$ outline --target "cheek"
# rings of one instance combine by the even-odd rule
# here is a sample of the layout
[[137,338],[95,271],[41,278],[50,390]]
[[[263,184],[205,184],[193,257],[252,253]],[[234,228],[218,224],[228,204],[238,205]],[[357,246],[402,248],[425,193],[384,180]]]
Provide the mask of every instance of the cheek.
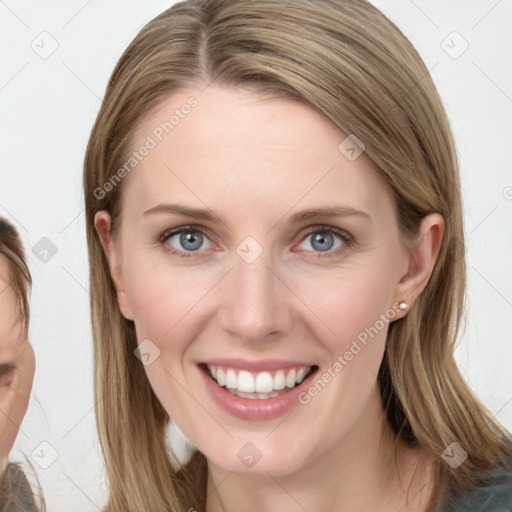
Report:
[[318,339],[322,339],[333,356],[349,350],[352,341],[358,339],[364,343],[365,339],[376,338],[375,328],[383,338],[390,320],[394,315],[394,310],[390,311],[391,303],[395,284],[392,279],[390,271],[385,268],[369,267],[359,269],[345,269],[337,273],[333,272],[305,281],[297,281],[295,288],[297,294],[311,309],[315,316],[309,315],[313,320],[310,324],[319,328],[314,330]]
[[194,307],[205,293],[205,281],[200,279],[198,275],[193,273],[186,273],[182,270],[161,264],[151,265],[149,261],[138,261],[134,259],[126,268],[127,286],[130,302],[139,339],[146,338],[164,341],[180,330],[182,322],[186,323],[187,317],[194,314]]
[[167,332],[169,331],[177,320],[176,317],[180,309],[180,301],[178,293],[169,293],[169,289],[163,286],[161,282],[148,279],[130,291],[130,303],[132,308],[134,320],[139,340],[146,338],[154,340],[162,340]]
[[172,416],[174,420],[180,420],[182,412],[188,410],[187,403],[190,399],[189,395],[183,392],[183,385],[188,388],[184,371],[184,355],[191,341],[196,335],[191,325],[199,310],[194,309],[204,292],[204,283],[190,275],[164,264],[154,264],[147,258],[133,259],[126,267],[126,284],[135,324],[138,342],[145,351],[150,354],[148,362],[144,368],[152,389],[164,407]]

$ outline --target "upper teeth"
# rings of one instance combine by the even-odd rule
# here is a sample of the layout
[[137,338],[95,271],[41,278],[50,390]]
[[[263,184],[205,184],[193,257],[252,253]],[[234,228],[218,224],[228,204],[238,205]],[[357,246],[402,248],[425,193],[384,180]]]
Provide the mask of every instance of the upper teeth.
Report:
[[227,388],[236,389],[241,392],[250,393],[269,393],[275,390],[282,390],[286,387],[291,388],[303,381],[306,376],[310,371],[312,367],[305,367],[289,369],[285,370],[281,369],[274,372],[265,371],[257,373],[252,373],[245,370],[237,370],[230,368],[226,368],[210,365],[207,366],[211,374],[220,386],[226,386]]

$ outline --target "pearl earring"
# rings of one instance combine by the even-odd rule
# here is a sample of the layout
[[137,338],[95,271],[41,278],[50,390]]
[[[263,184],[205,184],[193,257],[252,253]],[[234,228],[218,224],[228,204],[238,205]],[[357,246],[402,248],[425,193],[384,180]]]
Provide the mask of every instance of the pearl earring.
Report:
[[399,309],[402,311],[405,311],[406,310],[408,306],[405,302],[401,302],[399,305]]

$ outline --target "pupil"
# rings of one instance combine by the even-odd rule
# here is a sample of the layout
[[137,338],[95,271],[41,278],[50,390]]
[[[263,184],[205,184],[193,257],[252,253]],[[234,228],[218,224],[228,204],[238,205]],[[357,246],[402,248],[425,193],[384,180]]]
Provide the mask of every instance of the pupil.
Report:
[[[328,234],[320,234],[320,233],[315,236],[314,236],[312,244],[314,248],[315,248],[321,251],[325,251],[330,249],[333,245],[333,239],[332,235]],[[315,242],[321,244],[317,247],[315,247]],[[325,241],[328,237],[330,239],[330,243]]]

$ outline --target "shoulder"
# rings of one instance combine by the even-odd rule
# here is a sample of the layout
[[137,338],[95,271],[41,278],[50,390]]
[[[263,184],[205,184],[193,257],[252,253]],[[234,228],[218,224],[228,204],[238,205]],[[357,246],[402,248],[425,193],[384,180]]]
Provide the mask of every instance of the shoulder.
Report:
[[447,508],[438,512],[512,512],[512,463],[506,468],[500,468],[489,473],[485,485],[465,492],[454,497]]

